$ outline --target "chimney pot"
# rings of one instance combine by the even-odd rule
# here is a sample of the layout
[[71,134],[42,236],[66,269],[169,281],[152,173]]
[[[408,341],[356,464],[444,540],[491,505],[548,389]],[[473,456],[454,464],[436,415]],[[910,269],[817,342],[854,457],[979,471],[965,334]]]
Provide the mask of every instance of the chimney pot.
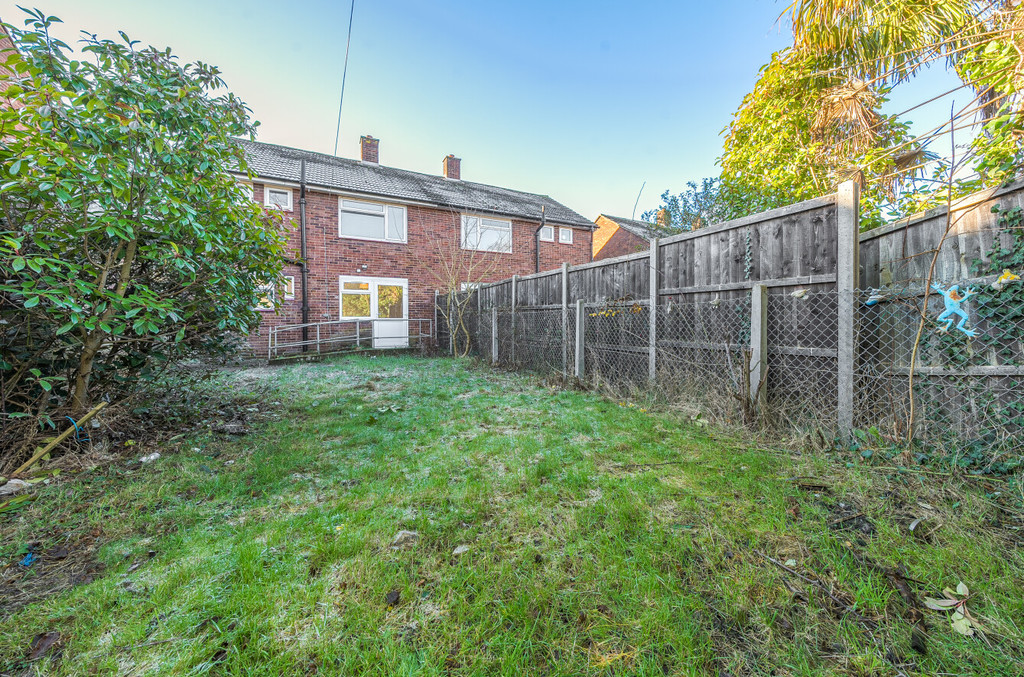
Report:
[[376,164],[379,162],[379,154],[378,150],[379,144],[379,140],[369,135],[360,136],[361,161]]
[[455,180],[461,180],[461,159],[456,157],[452,154],[450,154],[443,159],[443,175],[447,178]]

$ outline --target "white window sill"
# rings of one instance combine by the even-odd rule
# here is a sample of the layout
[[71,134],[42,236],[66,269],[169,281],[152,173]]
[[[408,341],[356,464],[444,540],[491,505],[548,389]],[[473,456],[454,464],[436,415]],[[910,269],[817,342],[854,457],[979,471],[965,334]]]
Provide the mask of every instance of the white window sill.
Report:
[[475,251],[483,253],[487,253],[509,255],[513,253],[512,251],[502,251],[487,249],[482,249],[466,247],[461,247],[462,250],[467,251]]
[[409,240],[396,240],[384,239],[370,238],[339,234],[339,239],[344,239],[368,242],[375,242],[387,244],[407,244]]

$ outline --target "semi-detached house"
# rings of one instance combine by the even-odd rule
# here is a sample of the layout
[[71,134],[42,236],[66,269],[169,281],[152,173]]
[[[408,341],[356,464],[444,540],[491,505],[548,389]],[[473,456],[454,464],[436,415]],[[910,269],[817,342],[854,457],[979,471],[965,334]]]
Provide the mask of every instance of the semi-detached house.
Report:
[[[594,223],[550,197],[461,180],[461,160],[450,155],[442,159],[442,175],[430,175],[384,166],[379,161],[379,140],[366,135],[360,139],[361,160],[353,160],[259,142],[242,141],[251,173],[253,199],[284,214],[290,252],[284,288],[266,290],[280,301],[279,308],[261,307],[263,318],[260,328],[248,338],[256,355],[266,355],[270,328],[306,323],[347,322],[307,329],[307,337],[315,329],[325,334],[352,332],[349,322],[359,320],[362,336],[372,332],[365,345],[388,347],[407,345],[409,335],[427,331],[427,321],[434,321],[434,291],[443,290],[450,276],[444,271],[455,269],[458,286],[492,281],[590,261]],[[306,283],[303,287],[303,261]]]

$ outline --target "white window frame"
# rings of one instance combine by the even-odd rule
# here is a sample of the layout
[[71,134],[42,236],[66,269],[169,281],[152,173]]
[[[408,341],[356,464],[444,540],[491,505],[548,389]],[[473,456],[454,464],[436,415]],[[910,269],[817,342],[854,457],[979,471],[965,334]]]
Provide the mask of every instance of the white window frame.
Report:
[[[403,319],[408,319],[409,313],[409,284],[407,278],[366,277],[360,276],[339,276],[338,289],[339,289],[338,316],[340,321],[373,320],[381,319],[377,317],[378,307],[378,285],[403,287]],[[357,317],[346,317],[341,315],[342,311],[341,296],[347,294],[361,294],[370,296],[370,315]],[[344,290],[344,284],[348,282],[363,283],[368,284],[368,290]]]
[[284,277],[285,282],[283,288],[283,300],[295,300],[295,277],[290,275]]
[[481,282],[461,282],[460,285],[460,292],[475,291],[479,289]]
[[[288,187],[269,185],[263,185],[264,199],[264,206],[273,209],[277,209],[289,212],[293,211],[293,190]],[[270,201],[270,195],[271,191],[276,191],[286,193],[288,197],[287,205],[279,205]]]
[[243,181],[239,182],[239,186],[246,192],[249,200],[255,201],[254,192],[254,188],[253,184],[248,182]]
[[[559,227],[559,244],[573,244],[573,229],[571,228]],[[564,237],[567,232],[568,234],[568,240]]]
[[[555,238],[555,227],[551,225],[543,225],[540,230],[540,240],[544,242],[554,242]],[[549,235],[545,236],[545,230],[548,231]]]
[[[502,219],[476,214],[461,214],[460,245],[462,249],[475,251],[510,254],[513,250],[513,225],[511,220]],[[507,231],[508,235],[507,242],[507,249],[491,249],[467,246],[466,230],[467,220],[471,218],[478,219],[478,228],[485,227],[491,230],[500,230],[492,226],[482,226],[482,219],[507,224],[507,228],[501,228],[502,231]]]
[[[271,312],[275,311],[276,297],[277,292],[276,287],[273,283],[261,283],[256,286],[257,297],[257,301],[254,307],[258,312]],[[262,306],[259,299],[266,298],[271,302],[269,307]]]
[[[351,197],[339,196],[338,203],[338,237],[342,239],[348,239],[368,241],[398,243],[404,244],[408,242],[408,211],[407,206],[390,203],[385,203]],[[380,212],[356,209],[349,207],[344,207],[344,200],[382,206],[384,221],[384,238],[373,238],[342,234],[342,216],[343,212],[381,215]],[[401,209],[403,215],[402,238],[398,239],[388,237],[391,224],[390,220],[391,208]]]

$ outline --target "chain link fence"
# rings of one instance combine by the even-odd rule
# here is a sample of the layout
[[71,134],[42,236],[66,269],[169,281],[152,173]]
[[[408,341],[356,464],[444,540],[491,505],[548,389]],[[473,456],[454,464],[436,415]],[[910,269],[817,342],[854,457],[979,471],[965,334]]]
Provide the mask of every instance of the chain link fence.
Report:
[[672,301],[660,307],[657,317],[656,392],[668,401],[685,404],[708,419],[729,424],[742,424],[742,403],[737,397],[742,391],[745,375],[749,373],[751,309],[750,294],[722,299]]
[[770,292],[767,296],[767,318],[766,323],[767,345],[765,384],[765,401],[761,409],[764,426],[773,429],[791,429],[815,433],[825,437],[833,437],[837,428],[839,292],[832,290],[816,290],[798,289],[793,291]]
[[583,304],[583,356],[576,351],[577,306],[506,307],[471,313],[472,353],[503,367],[584,380],[618,396],[655,397],[719,423],[746,425],[781,434],[812,435],[823,444],[831,443],[841,431],[837,413],[841,408],[841,317],[853,317],[852,396],[854,434],[882,445],[905,445],[910,439],[955,458],[963,467],[992,467],[1024,451],[1024,284],[1001,285],[991,282],[973,289],[938,282],[925,296],[923,286],[842,293],[825,286],[769,288],[764,298],[763,320],[759,320],[750,290],[720,295],[680,294],[664,300],[657,308],[654,329],[656,340],[652,361],[650,307],[646,301],[619,301]]
[[924,286],[914,285],[899,289],[861,291],[857,313],[859,351],[856,366],[855,427],[891,445],[913,439],[925,442],[929,448],[954,458],[958,465],[988,469],[1024,452],[1024,290],[1019,283],[1003,285],[995,281],[973,287],[938,283],[925,292]]
[[620,394],[628,395],[646,386],[648,378],[649,351],[647,347],[649,338],[649,309],[646,304],[638,302],[612,302],[584,305],[584,373],[597,383]]

